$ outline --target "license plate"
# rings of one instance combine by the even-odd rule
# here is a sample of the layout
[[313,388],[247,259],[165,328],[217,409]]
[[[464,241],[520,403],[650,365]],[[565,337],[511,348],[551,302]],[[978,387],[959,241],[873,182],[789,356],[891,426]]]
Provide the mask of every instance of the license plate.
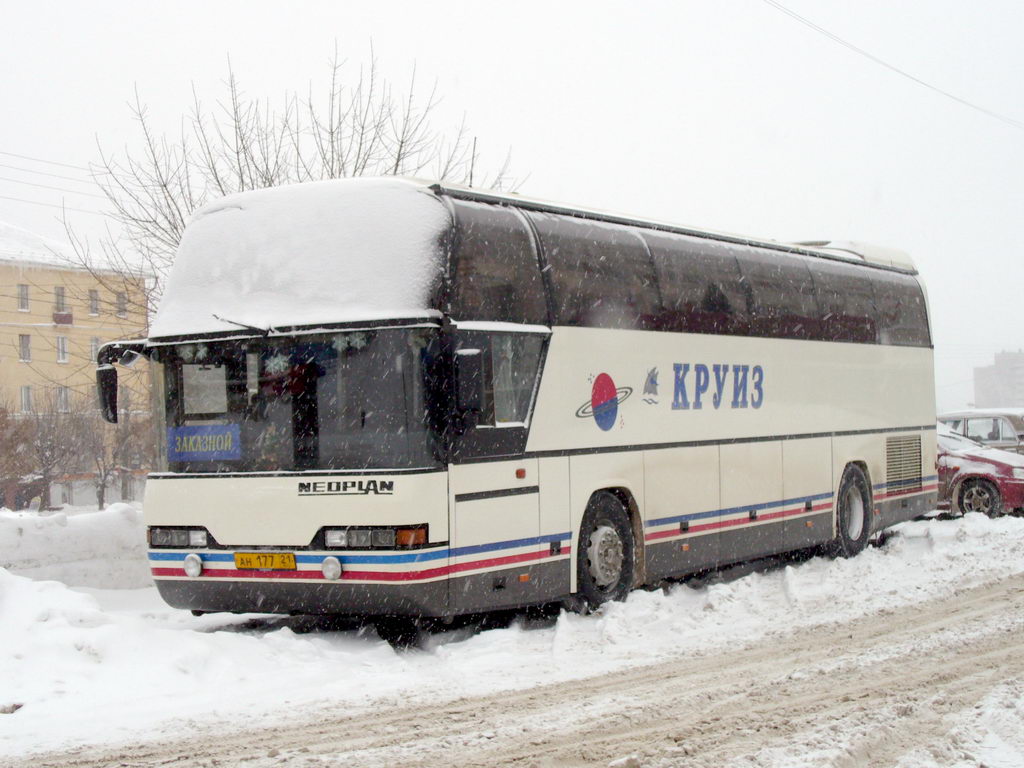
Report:
[[296,562],[294,553],[273,553],[269,552],[247,553],[234,553],[235,565],[237,569],[282,570],[296,570]]

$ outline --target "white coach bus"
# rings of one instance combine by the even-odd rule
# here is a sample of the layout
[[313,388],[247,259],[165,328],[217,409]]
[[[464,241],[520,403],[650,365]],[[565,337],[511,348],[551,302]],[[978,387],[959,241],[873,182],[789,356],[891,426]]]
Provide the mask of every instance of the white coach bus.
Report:
[[559,601],[581,608],[624,597],[633,587],[767,555],[817,546],[851,557],[879,530],[933,508],[936,502],[933,361],[925,294],[910,260],[896,252],[823,243],[799,245],[739,238],[485,192],[393,178],[329,181],[232,195],[204,207],[189,224],[148,339],[104,346],[97,377],[107,416],[116,418],[116,367],[142,354],[152,362],[161,464],[148,480],[145,502],[151,572],[165,601],[186,610],[443,617]]

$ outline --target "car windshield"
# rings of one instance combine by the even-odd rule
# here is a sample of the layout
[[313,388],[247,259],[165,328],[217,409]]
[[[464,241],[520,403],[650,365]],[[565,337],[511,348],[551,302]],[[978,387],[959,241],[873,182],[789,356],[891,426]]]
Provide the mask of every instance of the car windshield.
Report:
[[426,417],[427,362],[433,329],[387,329],[282,338],[180,344],[160,349],[166,405],[166,459],[169,470],[183,472],[266,471],[422,467],[435,465],[439,459]]

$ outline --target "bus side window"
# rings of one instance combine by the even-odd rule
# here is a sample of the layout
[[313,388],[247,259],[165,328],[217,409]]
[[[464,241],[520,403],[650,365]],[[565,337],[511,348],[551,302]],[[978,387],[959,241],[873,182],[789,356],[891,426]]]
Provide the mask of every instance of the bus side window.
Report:
[[528,418],[542,346],[541,337],[518,334],[500,334],[492,337],[490,350],[491,388],[493,408],[493,421],[494,425],[513,424],[525,424]]
[[739,283],[740,275],[735,257],[726,245],[688,236],[652,231],[643,234],[650,249],[654,263],[662,300],[657,329],[663,331],[722,334],[734,334],[741,331],[745,315],[744,302]]
[[909,275],[879,271],[874,274],[873,281],[875,296],[879,319],[879,343],[900,346],[931,346],[926,306],[922,291],[916,279]]
[[813,278],[822,314],[820,340],[863,343],[875,343],[877,336],[877,314],[874,303],[874,295],[871,282],[864,269],[839,262],[822,259],[816,264]]
[[543,338],[534,334],[511,333],[484,334],[479,332],[470,332],[461,336],[457,348],[478,348],[483,350],[483,373],[484,381],[483,404],[477,424],[484,427],[525,426],[529,418],[543,346]]
[[806,257],[759,249],[743,249],[737,254],[747,296],[750,319],[748,334],[752,336],[800,339],[813,339],[819,337],[821,317]]
[[450,314],[456,320],[476,320],[545,325],[548,321],[545,297],[538,261],[527,226],[515,211],[500,206],[453,200],[459,230],[454,258],[454,276]]
[[653,265],[645,244],[637,230],[629,227],[545,213],[530,212],[529,216],[536,227],[551,277],[556,323],[562,325],[624,329],[648,329],[655,327],[660,303]]

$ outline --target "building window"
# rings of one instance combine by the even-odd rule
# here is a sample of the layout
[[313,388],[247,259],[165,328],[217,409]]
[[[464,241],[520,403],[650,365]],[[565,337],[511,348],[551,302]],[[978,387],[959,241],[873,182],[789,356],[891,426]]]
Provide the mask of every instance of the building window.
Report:
[[117,316],[122,318],[127,316],[127,298],[126,294],[122,292],[118,292],[116,295],[116,312]]
[[54,312],[63,313],[67,311],[65,286],[56,286],[54,289]]
[[99,314],[99,294],[97,289],[89,289],[89,314],[94,316]]
[[32,402],[32,386],[24,385],[20,387],[21,413],[30,413],[33,411]]
[[63,385],[57,386],[57,410],[61,413],[66,413],[70,412],[70,405],[69,388]]
[[100,342],[99,338],[93,337],[90,341],[90,361],[94,363],[97,362],[98,350],[100,346]]
[[68,362],[68,340],[66,336],[56,336],[57,362],[64,363]]
[[18,284],[18,310],[27,312],[29,309],[29,286],[26,284]]
[[31,362],[31,336],[28,334],[19,334],[19,360],[23,362]]

